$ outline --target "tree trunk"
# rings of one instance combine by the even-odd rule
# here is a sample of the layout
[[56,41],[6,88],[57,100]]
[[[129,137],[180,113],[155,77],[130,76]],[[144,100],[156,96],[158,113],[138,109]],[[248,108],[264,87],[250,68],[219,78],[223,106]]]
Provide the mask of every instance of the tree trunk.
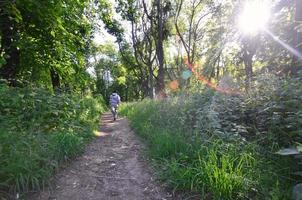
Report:
[[253,39],[249,38],[245,38],[243,41],[243,55],[242,57],[245,68],[245,73],[246,77],[245,84],[246,91],[248,92],[251,86],[251,85],[253,78],[253,56],[255,55],[256,49],[256,45]]
[[148,95],[152,100],[154,97],[153,88],[154,88],[153,73],[152,64],[150,63],[148,63],[148,68],[149,74],[148,78],[149,80],[148,79],[149,84],[149,88],[148,88],[149,90]]
[[[16,23],[6,14],[2,14],[3,10],[1,8],[0,19],[1,43],[1,47],[2,49],[0,53],[3,51],[5,52],[5,58],[6,62],[0,69],[0,77],[6,79],[9,83],[10,85],[15,86],[16,84],[16,80],[17,70],[19,66],[20,58],[20,53],[18,49],[17,50],[16,42],[17,36]],[[0,7],[4,8],[3,7],[0,2]]]
[[250,89],[253,75],[253,68],[252,61],[252,57],[247,50],[244,50],[243,63],[244,61],[245,69],[246,76],[245,85],[246,91],[250,91],[248,90]]
[[158,62],[158,67],[157,86],[157,94],[163,95],[164,93],[165,86],[164,79],[165,74],[164,67],[164,60],[163,41],[163,22],[163,13],[162,4],[161,0],[157,0],[156,2],[157,12],[157,26],[158,26],[156,51]]
[[295,19],[296,21],[300,21],[301,23],[302,19],[302,1],[300,0],[296,0],[296,6]]
[[141,81],[141,86],[143,94],[143,96],[148,96],[149,92],[149,84],[148,77],[141,77],[140,83]]
[[[295,17],[293,39],[293,45],[296,50],[301,54],[302,54],[302,34],[301,32],[296,30],[296,26],[297,28],[302,22],[302,1],[300,0],[296,0],[296,6]],[[295,55],[293,55],[292,62],[292,64],[289,70],[289,71],[292,76],[296,76],[298,75],[298,71],[302,69],[302,58]]]
[[51,69],[50,72],[51,79],[53,88],[54,92],[55,91],[59,89],[60,89],[60,77],[58,73],[53,69]]

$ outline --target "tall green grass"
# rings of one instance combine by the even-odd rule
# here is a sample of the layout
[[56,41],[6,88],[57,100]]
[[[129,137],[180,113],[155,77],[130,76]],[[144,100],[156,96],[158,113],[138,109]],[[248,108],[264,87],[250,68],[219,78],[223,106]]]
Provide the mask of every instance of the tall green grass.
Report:
[[103,101],[100,97],[96,98],[88,97],[82,97],[70,94],[52,94],[42,89],[20,88],[11,88],[2,84],[0,87],[0,194],[12,194],[26,192],[32,190],[38,190],[44,187],[51,176],[58,168],[60,164],[77,155],[83,148],[85,143],[89,141],[93,136],[93,132],[98,126],[100,114],[104,111],[105,107]]
[[[200,192],[202,199],[291,199],[291,188],[297,180],[293,175],[295,164],[293,159],[281,157],[273,153],[278,148],[278,138],[271,139],[270,133],[266,131],[266,136],[258,134],[252,117],[247,121],[245,113],[253,106],[246,106],[252,98],[226,96],[207,90],[206,91],[189,95],[180,95],[170,99],[159,101],[144,100],[140,102],[124,104],[121,107],[121,114],[126,115],[137,134],[147,142],[149,148],[147,153],[154,161],[159,174],[159,178],[167,183],[176,190]],[[258,107],[263,105],[258,102]]]

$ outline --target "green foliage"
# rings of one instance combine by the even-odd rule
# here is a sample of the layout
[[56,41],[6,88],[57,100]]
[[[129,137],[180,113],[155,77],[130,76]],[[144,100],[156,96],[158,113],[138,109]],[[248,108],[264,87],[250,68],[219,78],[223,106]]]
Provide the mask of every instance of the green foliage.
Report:
[[[209,191],[217,198],[221,197],[231,199],[238,196],[239,192],[245,191],[248,186],[252,185],[252,180],[248,172],[253,166],[254,158],[245,152],[238,156],[234,145],[223,145],[216,140],[217,144],[203,141],[200,137],[193,133],[189,128],[186,133],[179,129],[177,121],[169,122],[173,111],[167,102],[158,102],[144,101],[140,103],[129,105],[125,108],[125,103],[121,109],[123,114],[127,115],[130,120],[132,125],[143,138],[147,140],[150,148],[149,155],[164,169],[160,176],[161,179],[166,181],[172,186],[180,190],[184,189],[202,192]],[[165,121],[163,116],[167,111],[170,116]],[[171,109],[170,112],[166,109]],[[165,111],[161,109],[166,108]]]
[[[131,124],[138,134],[148,142],[150,156],[156,161],[155,163],[164,169],[159,176],[173,187],[179,190],[189,190],[201,192],[206,200],[210,196],[215,199],[289,199],[292,186],[300,180],[294,173],[298,167],[292,158],[282,157],[274,153],[282,146],[289,145],[300,138],[299,131],[301,129],[300,104],[292,99],[300,98],[302,93],[300,80],[281,79],[270,75],[263,75],[257,79],[257,84],[254,90],[245,96],[232,96],[218,93],[207,89],[203,91],[190,94],[180,94],[175,97],[160,101],[145,100],[137,103],[125,104],[121,107],[121,113],[130,118]],[[285,90],[289,86],[294,86],[295,90]],[[281,115],[281,120],[275,117]]]
[[70,94],[58,94],[54,95],[43,89],[27,88],[10,88],[1,83],[0,88],[0,190],[10,191],[11,193],[28,191],[34,189],[41,189],[47,182],[49,178],[61,163],[75,156],[82,151],[84,144],[90,140],[93,136],[93,131],[97,128],[99,121],[99,116],[105,109],[104,102],[101,97],[82,97]]
[[116,37],[117,41],[117,42],[121,43],[123,40],[124,35],[123,34],[124,30],[120,22],[113,17],[113,12],[111,3],[105,0],[98,0],[100,1],[96,1],[96,6],[98,7],[99,15],[100,18],[103,22],[107,31],[112,35]]
[[[12,77],[21,81],[27,85],[30,83],[36,86],[41,86],[51,88],[52,86],[50,71],[55,71],[58,75],[61,83],[74,89],[82,89],[83,85],[88,85],[87,81],[88,77],[85,71],[88,49],[91,42],[91,25],[88,19],[88,15],[86,12],[90,5],[90,1],[86,0],[80,1],[74,0],[66,2],[61,0],[49,1],[21,0],[13,1],[4,0],[1,4],[5,15],[1,15],[0,22],[1,26],[0,37],[4,39],[0,41],[4,51],[1,50],[5,59],[11,58],[18,60],[13,70],[16,71],[16,77]],[[15,30],[13,36],[9,35],[5,29],[7,25]],[[18,55],[11,55],[10,49],[17,46],[18,50]],[[9,47],[4,41],[8,38],[14,42]],[[3,65],[2,56],[1,54],[0,65]]]

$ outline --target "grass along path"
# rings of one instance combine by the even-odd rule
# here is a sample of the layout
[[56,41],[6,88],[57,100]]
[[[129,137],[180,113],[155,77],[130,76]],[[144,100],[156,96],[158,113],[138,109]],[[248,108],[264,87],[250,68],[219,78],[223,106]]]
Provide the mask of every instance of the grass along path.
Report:
[[160,199],[177,199],[166,192],[154,178],[146,161],[140,152],[144,148],[142,144],[130,129],[127,119],[121,118],[114,122],[112,120],[111,113],[105,113],[102,117],[102,125],[97,138],[87,146],[84,153],[59,172],[54,178],[53,182],[49,188],[42,192],[34,194],[27,199],[35,199],[44,200],[48,199],[65,200],[98,200],[117,200],[121,199],[125,200]]

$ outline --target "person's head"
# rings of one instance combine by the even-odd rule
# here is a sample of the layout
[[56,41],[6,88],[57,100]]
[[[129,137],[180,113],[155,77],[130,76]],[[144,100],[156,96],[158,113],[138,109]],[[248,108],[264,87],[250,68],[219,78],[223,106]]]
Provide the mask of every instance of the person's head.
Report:
[[113,93],[117,93],[116,89],[115,91],[114,89]]

